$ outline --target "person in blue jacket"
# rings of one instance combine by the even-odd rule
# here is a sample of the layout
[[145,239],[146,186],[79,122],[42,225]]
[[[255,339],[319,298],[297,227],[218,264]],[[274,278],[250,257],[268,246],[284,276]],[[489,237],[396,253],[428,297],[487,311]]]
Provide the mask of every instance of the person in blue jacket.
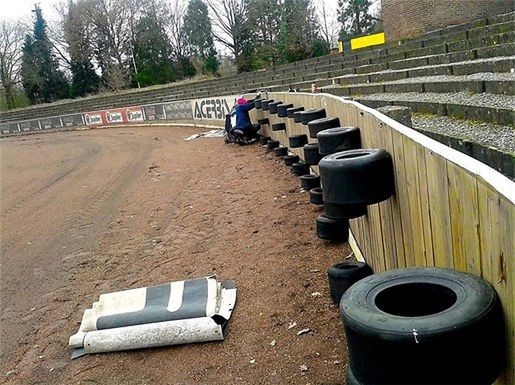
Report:
[[251,135],[256,134],[259,129],[260,129],[259,125],[252,124],[250,119],[249,112],[251,110],[255,107],[254,101],[248,101],[242,97],[237,99],[237,103],[235,111],[236,117],[236,123],[232,129],[239,129],[243,131],[245,135]]

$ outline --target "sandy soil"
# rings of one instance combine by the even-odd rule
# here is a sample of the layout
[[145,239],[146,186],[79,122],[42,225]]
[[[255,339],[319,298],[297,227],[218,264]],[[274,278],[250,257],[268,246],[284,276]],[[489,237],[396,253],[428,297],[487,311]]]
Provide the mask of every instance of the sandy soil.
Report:
[[[281,162],[258,145],[247,147],[224,145],[222,139],[200,139],[186,143],[183,138],[193,133],[192,129],[164,128],[118,128],[6,138],[0,141],[1,179],[1,239],[0,382],[26,384],[329,384],[344,383],[346,356],[344,336],[337,309],[329,298],[325,271],[330,264],[341,260],[350,253],[348,246],[336,246],[325,243],[316,237],[313,223],[320,210],[309,204],[307,193],[300,193],[300,183]],[[69,336],[76,332],[84,310],[102,293],[151,285],[216,273],[220,279],[234,279],[239,290],[237,306],[229,325],[229,334],[224,342],[87,356],[72,362],[67,344]],[[310,328],[309,333],[297,337],[297,331]],[[293,321],[297,326],[287,329]]]

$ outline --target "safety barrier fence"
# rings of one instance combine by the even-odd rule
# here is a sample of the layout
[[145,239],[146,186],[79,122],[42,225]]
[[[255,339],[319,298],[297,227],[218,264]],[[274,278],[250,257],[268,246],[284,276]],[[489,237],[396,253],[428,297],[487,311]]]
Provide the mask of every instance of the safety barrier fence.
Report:
[[[269,93],[267,97],[307,109],[324,108],[328,117],[338,117],[342,126],[359,127],[363,148],[382,148],[388,151],[393,159],[395,182],[395,195],[382,203],[368,206],[366,215],[350,221],[351,234],[350,243],[357,256],[366,260],[376,272],[398,268],[418,266],[432,266],[452,268],[480,276],[492,284],[500,297],[506,322],[507,342],[506,369],[496,384],[514,384],[515,380],[513,369],[514,355],[515,308],[513,299],[515,264],[515,242],[514,233],[515,211],[515,183],[484,164],[425,136],[359,103],[328,94]],[[214,125],[221,127],[235,100],[234,95],[204,99],[103,110],[14,123],[0,127],[0,131],[3,135],[56,129],[94,127],[132,124],[136,125],[159,124],[194,126]],[[288,136],[308,133],[308,127],[287,118],[282,118],[262,110],[254,110],[251,117],[256,120],[268,117],[270,124],[262,127],[263,133],[288,146]],[[272,131],[270,126],[275,123],[286,123],[286,131]],[[292,148],[291,152],[304,158],[303,148]],[[478,354],[488,354],[478,346]],[[317,174],[317,166],[312,169]]]

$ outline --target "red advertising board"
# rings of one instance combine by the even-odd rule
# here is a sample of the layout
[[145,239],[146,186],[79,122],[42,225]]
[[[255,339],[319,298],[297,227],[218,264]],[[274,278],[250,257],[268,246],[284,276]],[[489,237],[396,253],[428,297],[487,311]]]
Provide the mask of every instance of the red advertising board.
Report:
[[89,112],[84,114],[84,119],[87,126],[95,126],[106,125],[106,118],[105,111],[96,111],[94,112]]
[[141,108],[142,107],[129,107],[125,109],[125,112],[127,119],[128,122],[139,122],[144,120],[143,112]]

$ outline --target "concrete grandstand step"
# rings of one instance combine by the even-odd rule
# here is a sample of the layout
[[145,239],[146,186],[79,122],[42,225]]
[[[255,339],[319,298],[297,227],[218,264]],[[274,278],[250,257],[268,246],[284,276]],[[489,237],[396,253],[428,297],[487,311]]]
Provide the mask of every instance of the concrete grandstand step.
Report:
[[510,95],[501,95],[488,93],[472,94],[466,92],[450,93],[387,93],[364,95],[353,98],[356,100],[371,107],[375,108],[387,105],[397,105],[410,107],[414,112],[427,113],[443,116],[449,116],[461,119],[473,120],[511,126],[515,125],[514,121],[515,113],[515,97]]

